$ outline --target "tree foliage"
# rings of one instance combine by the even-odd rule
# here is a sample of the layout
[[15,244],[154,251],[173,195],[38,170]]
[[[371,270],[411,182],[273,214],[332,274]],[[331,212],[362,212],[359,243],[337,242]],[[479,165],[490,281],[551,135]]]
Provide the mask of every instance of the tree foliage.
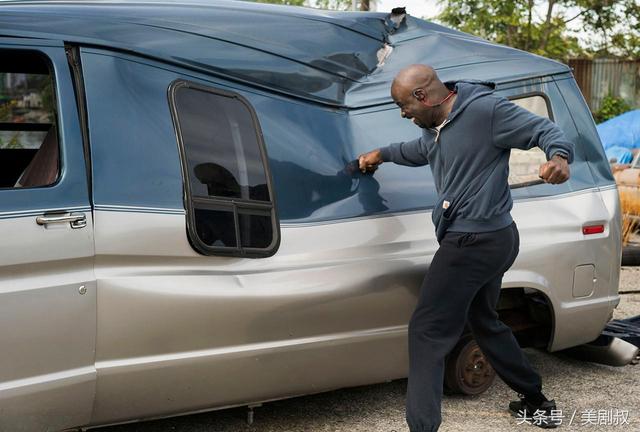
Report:
[[623,98],[614,96],[610,94],[608,96],[604,97],[601,103],[598,111],[594,114],[594,118],[596,123],[600,123],[610,119],[618,116],[626,112],[631,110],[632,108]]
[[[640,6],[636,0],[555,0],[542,1],[530,0],[441,0],[444,9],[437,19],[442,23],[493,41],[560,60],[584,54],[602,55],[637,56],[640,52]],[[581,24],[581,30],[589,32],[593,37],[580,42],[568,27],[572,22]]]
[[316,3],[317,7],[322,8],[320,9],[339,10],[344,11],[352,9],[352,0],[317,0]]
[[640,3],[636,0],[575,0],[577,5],[581,10],[581,18],[584,28],[600,36],[600,42],[593,43],[591,47],[595,55],[605,55],[616,54],[624,57],[635,58],[640,57]]
[[[312,4],[316,7],[323,9],[345,11],[352,10],[353,5],[352,0],[317,0]],[[264,3],[283,4],[287,5],[304,6],[307,0],[253,0],[259,2]],[[356,9],[363,11],[368,11],[370,8],[370,2],[373,0],[356,0]]]
[[[636,0],[439,0],[444,10],[436,19],[441,23],[492,41],[560,60],[566,60],[571,57],[588,55],[593,56],[617,56],[631,58],[640,58],[640,2]],[[353,0],[316,0],[314,4],[319,8],[337,10],[351,10]],[[259,2],[303,6],[307,0],[254,0]],[[570,26],[578,24],[581,32],[590,34],[589,38],[579,40]],[[370,0],[357,0],[358,10],[368,10]]]
[[298,6],[304,6],[305,2],[305,0],[252,0],[258,3],[269,3],[285,5]]

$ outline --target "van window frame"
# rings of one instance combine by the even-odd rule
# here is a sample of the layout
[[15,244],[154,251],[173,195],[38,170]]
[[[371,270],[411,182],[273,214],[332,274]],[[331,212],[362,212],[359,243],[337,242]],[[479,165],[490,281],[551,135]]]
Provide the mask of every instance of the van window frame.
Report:
[[[30,55],[40,57],[47,68],[48,72],[48,76],[52,90],[52,103],[54,108],[53,115],[53,120],[49,128],[45,130],[43,127],[46,123],[15,123],[22,126],[14,130],[27,131],[35,131],[48,132],[52,127],[55,128],[56,145],[58,149],[57,168],[57,178],[51,183],[41,185],[18,187],[0,187],[0,190],[22,190],[47,189],[55,187],[61,182],[64,168],[63,163],[63,153],[59,100],[57,77],[52,58],[45,52],[29,47],[23,47],[18,46],[10,48],[1,47],[0,52],[5,51],[19,51],[26,55]],[[3,130],[8,130],[3,127],[14,123],[11,122],[2,122]]]
[[[554,123],[556,123],[554,117],[550,99],[547,94],[541,91],[532,91],[524,93],[506,97],[510,102],[514,102],[518,100],[525,99],[533,97],[541,97],[544,101],[547,111],[547,118]],[[510,190],[529,187],[529,186],[537,184],[540,180],[536,179],[532,181],[522,181],[515,183],[509,183]],[[541,115],[536,113],[529,111],[536,115],[540,116]],[[511,164],[511,157],[509,162]]]
[[[279,248],[281,236],[274,188],[262,131],[255,110],[248,100],[238,93],[179,78],[170,83],[168,90],[169,105],[179,150],[186,215],[188,238],[191,245],[198,253],[210,256],[233,256],[249,258],[266,258],[274,255]],[[186,149],[179,120],[176,99],[177,91],[183,88],[197,90],[228,98],[237,100],[246,107],[251,117],[269,194],[270,201],[262,201],[240,198],[235,198],[219,196],[201,197],[192,197],[189,168]],[[209,246],[202,241],[197,233],[194,203],[197,201],[219,207],[228,207],[233,214],[236,243],[236,247],[226,246]],[[272,233],[272,239],[270,245],[265,248],[243,247],[240,235],[239,215],[241,209],[250,210],[268,211],[271,217]]]

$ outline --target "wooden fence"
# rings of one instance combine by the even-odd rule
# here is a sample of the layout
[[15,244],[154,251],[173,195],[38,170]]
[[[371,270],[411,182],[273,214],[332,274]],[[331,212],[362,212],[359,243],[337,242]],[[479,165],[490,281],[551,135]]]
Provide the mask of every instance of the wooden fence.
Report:
[[572,69],[577,82],[592,112],[596,112],[599,108],[603,98],[609,95],[621,97],[634,108],[640,108],[640,60],[596,59],[571,59],[568,64]]

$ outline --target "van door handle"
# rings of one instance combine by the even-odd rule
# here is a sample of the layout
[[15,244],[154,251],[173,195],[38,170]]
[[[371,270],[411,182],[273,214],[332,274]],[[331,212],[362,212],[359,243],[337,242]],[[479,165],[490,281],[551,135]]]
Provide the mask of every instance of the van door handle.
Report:
[[39,225],[43,225],[65,223],[70,223],[71,228],[75,229],[82,228],[86,227],[86,215],[83,213],[71,213],[69,214],[54,214],[39,216],[36,217],[36,223]]

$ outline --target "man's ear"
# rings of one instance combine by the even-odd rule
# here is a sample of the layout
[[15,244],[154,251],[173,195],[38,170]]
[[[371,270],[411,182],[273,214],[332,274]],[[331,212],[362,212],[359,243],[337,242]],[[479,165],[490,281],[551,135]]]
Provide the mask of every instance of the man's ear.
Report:
[[416,89],[414,90],[413,90],[412,94],[417,100],[422,101],[425,99],[425,95],[423,90],[421,89]]

